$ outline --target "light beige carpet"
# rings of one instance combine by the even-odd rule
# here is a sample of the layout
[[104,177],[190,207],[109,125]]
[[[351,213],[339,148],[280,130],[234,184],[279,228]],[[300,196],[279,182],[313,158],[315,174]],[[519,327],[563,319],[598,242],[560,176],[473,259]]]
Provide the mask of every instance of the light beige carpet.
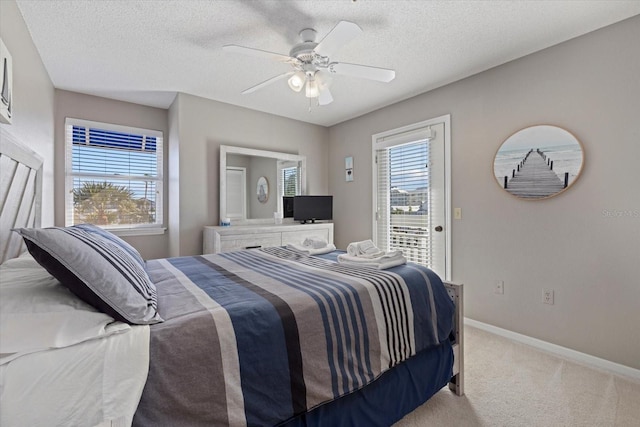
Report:
[[441,390],[427,402],[395,424],[396,427],[454,426],[545,426],[619,426],[640,427],[640,382],[611,374],[605,371],[590,368],[470,326],[465,326],[465,395],[461,397],[455,395],[447,388]]

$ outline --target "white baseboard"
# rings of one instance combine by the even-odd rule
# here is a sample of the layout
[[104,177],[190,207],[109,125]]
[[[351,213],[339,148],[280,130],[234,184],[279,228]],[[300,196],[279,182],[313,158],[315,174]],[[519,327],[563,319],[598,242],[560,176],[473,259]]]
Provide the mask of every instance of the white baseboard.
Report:
[[545,351],[580,363],[607,371],[633,380],[640,381],[640,370],[610,361],[554,344],[501,328],[471,319],[464,317],[464,324],[504,337]]

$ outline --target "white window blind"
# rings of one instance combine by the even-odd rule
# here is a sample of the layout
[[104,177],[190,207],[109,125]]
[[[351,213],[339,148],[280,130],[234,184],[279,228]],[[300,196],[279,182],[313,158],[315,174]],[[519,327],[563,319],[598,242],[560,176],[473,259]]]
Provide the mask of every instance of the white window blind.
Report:
[[430,237],[431,223],[430,171],[429,167],[430,157],[430,149],[429,138],[407,143],[394,145],[390,144],[375,151],[376,158],[377,180],[376,245],[385,251],[402,250],[405,257],[410,261],[431,267],[432,246]]
[[298,166],[292,166],[281,169],[281,175],[283,192],[282,196],[294,196],[299,193],[298,190],[299,185],[298,184],[299,180],[298,173]]
[[66,224],[91,223],[109,228],[138,228],[163,225],[163,206],[162,201],[163,187],[162,158],[163,140],[161,132],[67,118],[65,125],[66,131]]
[[280,160],[277,162],[278,176],[277,186],[278,190],[277,205],[278,212],[284,212],[283,200],[282,196],[293,196],[301,194],[301,169],[297,161]]
[[302,177],[301,176],[301,168],[298,161],[280,160],[277,162],[278,178],[277,186],[278,190],[277,205],[278,212],[283,212],[283,196],[294,196],[302,193],[301,188]]

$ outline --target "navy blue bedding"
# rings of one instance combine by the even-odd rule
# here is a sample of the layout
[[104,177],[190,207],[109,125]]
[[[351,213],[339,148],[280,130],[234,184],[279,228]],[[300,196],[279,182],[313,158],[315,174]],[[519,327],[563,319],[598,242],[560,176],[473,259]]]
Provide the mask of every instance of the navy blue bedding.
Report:
[[366,386],[380,383],[390,369],[426,350],[444,354],[435,365],[437,381],[450,378],[452,361],[448,339],[453,327],[454,306],[438,276],[425,267],[409,264],[383,271],[342,265],[335,262],[336,253],[313,258],[284,248],[266,248],[210,255],[149,261],[146,268],[158,291],[159,312],[166,322],[151,326],[151,360],[148,380],[133,425],[234,425],[271,426],[288,421],[343,396],[346,401]]
[[425,402],[442,388],[447,385],[452,376],[453,352],[450,342],[424,350],[381,375],[378,379],[359,390],[335,400],[329,402],[278,425],[282,427],[351,427],[355,426],[382,427],[390,426]]

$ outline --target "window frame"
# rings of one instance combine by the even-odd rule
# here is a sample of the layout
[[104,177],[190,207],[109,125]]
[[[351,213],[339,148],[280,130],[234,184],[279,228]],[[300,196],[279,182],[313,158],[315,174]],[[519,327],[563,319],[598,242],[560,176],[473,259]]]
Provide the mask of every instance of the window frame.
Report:
[[[165,208],[164,197],[165,180],[164,169],[164,139],[163,132],[155,130],[119,125],[111,123],[92,121],[67,117],[65,121],[65,198],[64,202],[65,218],[65,226],[74,225],[73,214],[73,200],[74,178],[80,177],[85,178],[94,177],[103,181],[106,176],[97,174],[73,173],[73,127],[76,126],[101,130],[134,134],[156,138],[156,168],[157,174],[150,181],[154,181],[156,189],[156,219],[154,223],[98,226],[117,235],[124,236],[149,235],[163,234],[166,230],[164,223],[164,212]],[[130,175],[117,175],[116,180],[123,180],[127,179],[138,180],[140,176]]]

